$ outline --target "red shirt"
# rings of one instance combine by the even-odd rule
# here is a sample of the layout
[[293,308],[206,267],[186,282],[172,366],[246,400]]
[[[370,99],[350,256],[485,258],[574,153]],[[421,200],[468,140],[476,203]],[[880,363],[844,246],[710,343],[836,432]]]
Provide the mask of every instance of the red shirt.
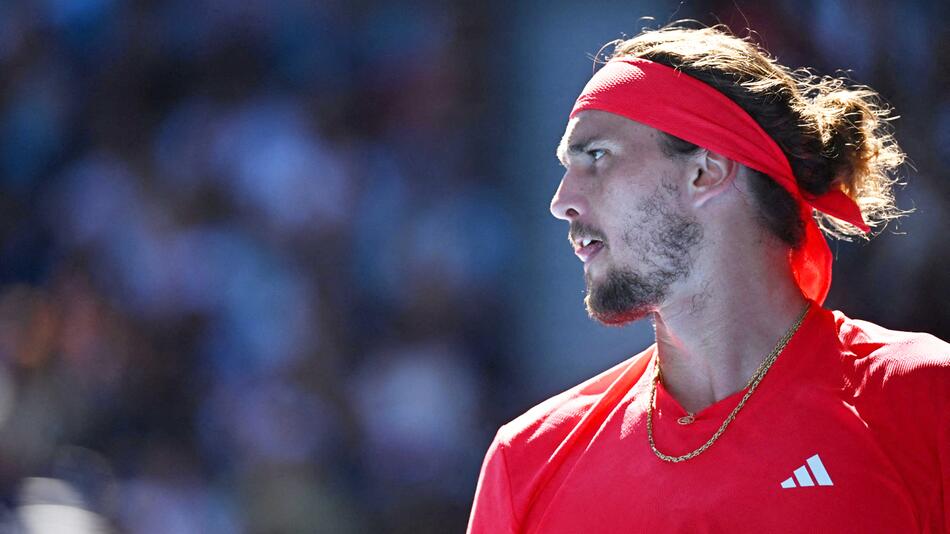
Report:
[[[930,335],[892,331],[813,306],[799,329],[725,433],[704,454],[676,465],[658,460],[649,447],[646,431],[646,414],[654,362],[655,346],[611,369],[544,402],[500,428],[484,459],[468,529],[470,533],[728,532],[950,532],[950,345]],[[654,423],[656,446],[666,454],[681,455],[696,449],[710,438],[741,398],[743,390],[697,413],[689,426],[676,423],[687,412],[658,384]]]

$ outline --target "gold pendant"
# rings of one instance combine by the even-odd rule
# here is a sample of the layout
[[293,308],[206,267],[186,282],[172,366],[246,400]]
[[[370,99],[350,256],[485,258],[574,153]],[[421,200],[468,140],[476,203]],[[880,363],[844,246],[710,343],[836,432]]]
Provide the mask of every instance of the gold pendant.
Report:
[[695,420],[694,414],[687,412],[687,415],[678,419],[677,422],[681,425],[687,425],[693,423]]

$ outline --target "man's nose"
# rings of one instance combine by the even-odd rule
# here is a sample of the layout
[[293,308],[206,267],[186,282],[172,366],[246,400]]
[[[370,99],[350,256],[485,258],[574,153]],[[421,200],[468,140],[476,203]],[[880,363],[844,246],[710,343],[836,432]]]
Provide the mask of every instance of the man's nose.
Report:
[[571,177],[569,172],[563,177],[559,186],[550,204],[550,210],[553,216],[561,220],[571,221],[579,217],[585,213],[587,208],[586,200],[583,194],[576,186],[576,180]]

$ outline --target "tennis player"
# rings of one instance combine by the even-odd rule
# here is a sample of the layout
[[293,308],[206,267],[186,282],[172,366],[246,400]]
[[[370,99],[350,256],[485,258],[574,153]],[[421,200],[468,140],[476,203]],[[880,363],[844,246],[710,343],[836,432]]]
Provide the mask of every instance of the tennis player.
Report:
[[831,256],[825,237],[862,237],[899,215],[890,189],[904,154],[886,128],[887,111],[874,91],[783,67],[757,46],[720,26],[695,30],[675,25],[614,43],[613,55],[595,74],[576,101],[557,153],[566,171],[551,204],[552,215],[569,223],[569,242],[583,264],[588,314],[606,325],[621,325],[648,317],[655,326],[656,343],[630,359],[542,403],[500,428],[485,457],[469,522],[469,533],[745,532],[950,532],[950,345],[930,335],[895,331],[821,307],[831,283]]

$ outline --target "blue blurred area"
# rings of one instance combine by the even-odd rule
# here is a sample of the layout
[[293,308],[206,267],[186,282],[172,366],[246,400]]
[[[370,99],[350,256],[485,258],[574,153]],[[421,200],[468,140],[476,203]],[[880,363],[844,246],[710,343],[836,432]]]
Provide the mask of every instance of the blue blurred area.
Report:
[[45,532],[43,524],[105,525],[119,532],[459,532],[464,528],[482,456],[497,426],[547,397],[639,351],[651,340],[648,324],[612,331],[589,322],[583,313],[581,269],[565,243],[566,228],[546,211],[561,174],[553,154],[572,101],[591,73],[591,57],[604,42],[653,24],[638,17],[687,18],[753,28],[782,62],[830,73],[850,67],[854,79],[878,89],[898,110],[897,136],[913,161],[898,203],[917,212],[869,244],[840,244],[830,306],[889,327],[950,335],[946,236],[950,183],[944,166],[950,145],[946,6],[940,3],[810,2],[606,2],[594,7],[568,2],[495,3],[177,0],[149,2],[39,0],[0,4],[0,522]]

